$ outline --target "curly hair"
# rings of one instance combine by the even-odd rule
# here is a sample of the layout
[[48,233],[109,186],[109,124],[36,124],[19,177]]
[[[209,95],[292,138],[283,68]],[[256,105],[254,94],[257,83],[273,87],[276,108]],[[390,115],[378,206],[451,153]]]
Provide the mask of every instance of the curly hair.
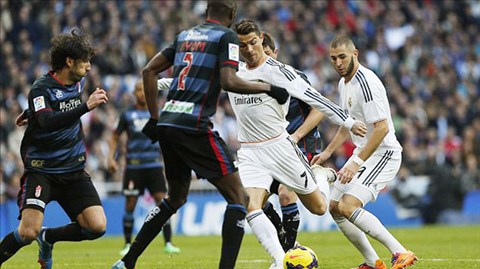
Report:
[[88,35],[82,31],[78,29],[73,29],[70,33],[66,34],[61,34],[56,36],[51,39],[51,43],[50,54],[51,58],[50,61],[53,72],[54,71],[60,70],[66,66],[66,61],[67,57],[71,58],[75,60],[82,59],[80,60],[89,61],[95,54],[95,50],[92,44],[90,43]]

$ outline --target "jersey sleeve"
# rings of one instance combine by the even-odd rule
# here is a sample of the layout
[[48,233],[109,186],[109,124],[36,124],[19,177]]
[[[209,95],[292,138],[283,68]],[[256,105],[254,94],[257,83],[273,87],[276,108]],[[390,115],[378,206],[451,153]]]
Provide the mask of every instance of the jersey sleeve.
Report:
[[325,114],[331,121],[337,125],[346,127],[349,131],[355,122],[348,114],[337,105],[323,96],[315,89],[311,86],[300,76],[299,76],[291,66],[285,65],[279,62],[275,62],[278,64],[278,68],[272,68],[276,71],[272,73],[272,81],[277,86],[285,88],[291,96],[301,100]]
[[220,38],[218,50],[219,52],[218,59],[218,63],[220,67],[231,67],[238,71],[239,59],[239,41],[237,35],[232,31],[228,31]]
[[167,47],[162,50],[161,53],[164,57],[165,56],[170,63],[174,63],[175,53],[175,42],[171,44]]
[[45,90],[37,88],[32,88],[29,95],[29,104],[33,111],[35,115],[44,111],[50,111],[53,109],[52,108],[49,101],[48,94]]
[[363,103],[362,107],[366,122],[370,124],[386,119],[387,119],[387,112],[386,107],[390,105],[384,102],[385,98],[384,97],[386,90],[383,85],[380,81],[375,81],[375,83],[368,83],[368,90],[372,95],[365,95],[365,98],[361,98]]

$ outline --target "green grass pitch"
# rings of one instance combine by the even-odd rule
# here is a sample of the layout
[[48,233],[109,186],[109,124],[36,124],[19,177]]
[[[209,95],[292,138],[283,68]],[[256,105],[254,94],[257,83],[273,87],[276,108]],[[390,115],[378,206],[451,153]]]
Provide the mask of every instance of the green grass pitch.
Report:
[[[408,248],[415,252],[420,259],[412,269],[435,268],[480,268],[480,226],[432,226],[428,227],[405,229],[391,229],[392,233]],[[137,264],[137,269],[174,269],[178,268],[187,269],[216,269],[220,251],[221,238],[217,236],[191,237],[181,236],[174,236],[174,243],[183,249],[181,254],[171,256],[163,253],[163,240],[160,235],[151,244],[140,258]],[[76,243],[65,243],[61,242],[55,245],[54,252],[54,268],[60,269],[92,269],[97,268],[108,269],[119,257],[118,252],[123,245],[123,239],[119,237],[106,237],[95,241]],[[363,262],[361,256],[339,231],[312,233],[300,232],[298,239],[300,243],[310,247],[317,253],[320,263],[319,268],[330,269],[340,269],[351,268]],[[251,233],[244,237],[236,268],[243,269],[255,269],[268,268],[270,264],[269,257]],[[2,269],[21,269],[40,268],[36,262],[37,245],[34,243],[22,249],[12,258],[2,265]],[[391,256],[384,247],[374,241],[374,245],[384,262],[389,262]]]

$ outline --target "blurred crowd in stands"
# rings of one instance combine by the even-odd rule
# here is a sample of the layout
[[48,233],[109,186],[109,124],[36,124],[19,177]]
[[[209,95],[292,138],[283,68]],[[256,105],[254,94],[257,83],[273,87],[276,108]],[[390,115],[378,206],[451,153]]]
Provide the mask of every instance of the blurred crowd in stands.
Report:
[[[331,100],[338,101],[336,87],[339,77],[330,65],[328,51],[329,42],[335,35],[348,34],[353,38],[360,52],[360,61],[378,74],[386,86],[391,103],[397,135],[404,148],[403,165],[396,184],[391,187],[398,201],[410,204],[408,192],[394,190],[414,176],[425,175],[430,176],[426,206],[435,204],[442,210],[446,208],[460,209],[464,193],[480,188],[480,2],[475,0],[454,1],[450,0],[355,1],[351,0],[307,1],[251,1],[243,0],[239,6],[237,19],[250,18],[257,20],[264,31],[269,31],[276,38],[280,52],[279,60],[305,72],[312,84]],[[0,200],[16,198],[23,169],[19,151],[24,128],[15,127],[15,117],[27,106],[27,95],[33,81],[49,70],[49,39],[55,35],[79,27],[91,35],[98,50],[88,80],[90,90],[99,85],[108,91],[111,102],[82,117],[88,150],[88,169],[96,183],[121,181],[121,174],[109,175],[106,168],[107,143],[120,111],[133,103],[132,91],[134,83],[141,76],[141,70],[153,55],[170,43],[178,32],[203,21],[206,5],[204,1],[133,0],[85,1],[2,0],[0,10],[1,77],[0,118],[1,185]],[[237,149],[235,119],[227,100],[223,95],[213,124],[233,149]],[[347,144],[334,155],[331,165],[339,169],[352,152],[352,145]],[[332,138],[336,129],[325,120],[319,127],[325,142]],[[109,194],[108,188],[99,192]],[[419,204],[424,197],[416,197]]]

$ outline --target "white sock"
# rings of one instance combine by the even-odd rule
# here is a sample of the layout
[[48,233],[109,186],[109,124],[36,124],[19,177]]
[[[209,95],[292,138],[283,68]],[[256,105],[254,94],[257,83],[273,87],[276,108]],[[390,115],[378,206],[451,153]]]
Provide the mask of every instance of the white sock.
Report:
[[378,255],[368,240],[368,239],[364,232],[362,231],[356,226],[345,218],[343,217],[333,217],[334,220],[339,228],[345,236],[359,251],[364,257],[367,264],[372,267],[375,267],[375,262],[379,259]]
[[314,172],[315,178],[317,182],[317,186],[318,186],[321,192],[324,196],[327,207],[328,207],[330,199],[330,185],[327,180],[327,174],[326,170],[314,170]]
[[249,212],[246,216],[246,218],[252,230],[261,244],[267,252],[273,259],[277,266],[282,266],[283,260],[285,253],[279,241],[275,227],[272,223],[264,213],[263,210],[260,209]]
[[352,214],[349,219],[349,220],[365,233],[369,235],[380,242],[389,249],[392,254],[399,252],[399,253],[403,253],[407,251],[400,243],[384,226],[377,217],[362,208],[357,208]]

